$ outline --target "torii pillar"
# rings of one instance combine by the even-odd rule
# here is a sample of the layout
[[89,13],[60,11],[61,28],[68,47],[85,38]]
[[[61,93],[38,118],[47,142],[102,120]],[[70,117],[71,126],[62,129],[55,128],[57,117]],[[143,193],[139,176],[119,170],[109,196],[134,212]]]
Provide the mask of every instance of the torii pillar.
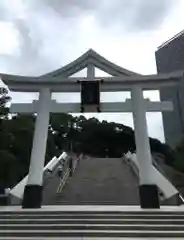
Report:
[[51,97],[51,93],[49,88],[42,88],[40,91],[39,96],[37,116],[36,121],[34,135],[33,139],[33,143],[30,162],[29,172],[27,184],[25,187],[24,191],[24,195],[22,205],[23,208],[39,208],[41,204],[42,198],[42,193],[43,171],[45,159],[45,154],[46,150],[47,140],[49,121],[50,107]]

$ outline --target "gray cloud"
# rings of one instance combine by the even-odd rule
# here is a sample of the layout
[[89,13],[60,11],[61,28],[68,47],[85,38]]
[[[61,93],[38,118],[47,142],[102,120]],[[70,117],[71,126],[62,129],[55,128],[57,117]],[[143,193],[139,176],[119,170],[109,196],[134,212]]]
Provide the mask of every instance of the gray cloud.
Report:
[[108,25],[120,25],[121,27],[126,29],[128,27],[132,28],[133,31],[137,29],[139,30],[151,30],[159,26],[167,15],[167,14],[173,7],[176,1],[172,0],[130,0],[103,0],[99,1],[89,0],[79,0],[81,1],[71,0],[64,1],[56,0],[39,0],[41,1],[33,0],[29,1],[30,6],[36,10],[46,8],[52,8],[60,17],[65,18],[69,18],[82,17],[88,14],[90,14],[94,16],[99,24]]
[[[13,71],[18,74],[41,74],[56,68],[70,61],[79,51],[78,49],[82,46],[81,41],[82,35],[80,26],[82,21],[86,16],[93,16],[97,27],[100,27],[102,32],[107,31],[111,32],[112,29],[117,28],[121,31],[120,35],[138,31],[143,31],[152,30],[158,27],[166,16],[168,12],[172,7],[175,1],[173,0],[117,0],[103,0],[99,1],[89,0],[69,0],[65,1],[57,0],[19,0],[15,1],[7,0],[0,0],[0,20],[12,22],[12,23],[19,33],[19,49],[20,54],[15,56],[0,56],[0,62],[4,61],[4,65],[8,65],[5,69],[10,72]],[[19,5],[15,4],[19,1]]]
[[82,14],[85,15],[85,13],[87,14],[92,11],[98,9],[99,5],[100,5],[100,1],[88,0],[79,0],[81,1],[71,0],[64,1],[58,0],[39,0],[41,1],[33,0],[28,0],[27,2],[28,6],[35,10],[46,8],[52,8],[55,12],[55,13],[59,14],[60,17],[67,17],[65,18],[72,17],[78,17]]
[[171,11],[176,1],[170,0],[153,0],[155,1],[140,0],[138,6],[137,4],[137,8],[135,16],[133,21],[133,25],[138,28],[138,30],[144,29],[149,30],[150,28],[150,30],[159,26],[168,15],[169,11]]

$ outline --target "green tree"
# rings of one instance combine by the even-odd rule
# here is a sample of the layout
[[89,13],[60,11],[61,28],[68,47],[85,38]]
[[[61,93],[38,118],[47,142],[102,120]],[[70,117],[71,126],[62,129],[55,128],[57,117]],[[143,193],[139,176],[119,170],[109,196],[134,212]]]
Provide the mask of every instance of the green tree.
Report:
[[170,165],[168,166],[173,166],[175,159],[175,153],[173,149],[168,145],[164,143],[161,143],[158,139],[150,138],[150,143],[151,151],[153,152],[160,153],[164,156],[165,160],[165,164]]
[[19,174],[18,170],[20,170],[16,167],[18,163],[18,161],[14,155],[9,152],[5,150],[0,150],[0,184],[0,188],[3,189],[8,187],[12,187],[17,181],[17,177]]
[[8,94],[8,90],[4,87],[0,87],[0,119],[5,118],[7,118],[8,112],[9,109],[6,107],[6,105],[11,99],[10,95],[9,97]]
[[176,152],[176,159],[174,163],[174,167],[178,170],[183,172],[184,174],[184,136],[183,138],[179,144],[177,145],[175,150]]

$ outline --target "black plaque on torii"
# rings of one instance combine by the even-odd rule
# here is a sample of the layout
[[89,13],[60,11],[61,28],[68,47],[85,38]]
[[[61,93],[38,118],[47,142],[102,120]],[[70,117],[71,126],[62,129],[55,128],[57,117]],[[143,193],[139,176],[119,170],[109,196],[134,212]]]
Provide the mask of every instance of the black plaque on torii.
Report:
[[86,80],[88,81],[82,81],[80,82],[81,86],[81,112],[100,112],[100,83],[103,81],[96,80],[90,81]]

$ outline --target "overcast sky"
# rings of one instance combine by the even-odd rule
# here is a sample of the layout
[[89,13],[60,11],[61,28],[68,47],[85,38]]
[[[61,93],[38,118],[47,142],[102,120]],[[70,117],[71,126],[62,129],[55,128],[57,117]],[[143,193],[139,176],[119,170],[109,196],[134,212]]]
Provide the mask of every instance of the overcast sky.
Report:
[[[93,0],[8,0],[0,0],[0,72],[24,75],[40,75],[61,67],[78,57],[90,48],[92,48],[101,55],[113,62],[127,69],[143,74],[147,74],[156,73],[156,67],[154,54],[157,47],[177,33],[184,29],[184,0]],[[147,115],[149,134],[153,137],[157,137],[163,141],[164,137],[163,131],[162,118],[160,113],[148,113]],[[120,122],[133,127],[131,114],[103,114],[93,114],[101,119]],[[103,100],[115,100],[122,101],[130,94],[119,94],[103,95]],[[59,97],[59,101],[74,101],[79,100],[79,96],[69,95]],[[13,101],[27,101],[28,97],[24,94],[21,95],[13,93]],[[144,94],[154,100],[158,100],[159,96],[158,92],[153,92]],[[98,70],[97,74],[102,74]]]

